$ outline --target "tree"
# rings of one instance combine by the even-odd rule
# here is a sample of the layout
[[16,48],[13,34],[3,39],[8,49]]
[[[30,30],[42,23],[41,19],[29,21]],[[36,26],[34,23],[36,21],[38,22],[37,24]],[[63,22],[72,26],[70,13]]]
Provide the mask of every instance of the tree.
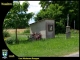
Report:
[[[27,1],[25,3],[24,1],[22,5],[20,5],[20,2],[15,1],[17,2],[13,2],[13,7],[7,14],[4,20],[4,28],[15,28],[15,21],[17,22],[17,26],[17,28],[24,28],[29,26],[28,23],[29,19],[35,14],[33,12],[29,13],[27,13],[29,4]],[[20,19],[17,19],[17,21],[16,20],[15,18],[19,17],[18,18]]]
[[[73,21],[75,20],[76,23],[80,22],[79,21],[79,17],[78,19],[79,12],[78,14],[79,10],[79,1],[54,1],[50,0],[52,1],[40,1],[39,5],[40,4],[42,8],[42,10],[36,15],[35,20],[39,21],[36,19],[43,19],[43,17],[48,17],[50,20],[52,18],[53,19],[57,20],[55,21],[61,23],[65,26],[67,25],[67,21],[66,23],[67,19],[67,14],[69,14],[69,24],[71,27],[72,29],[73,27]],[[78,29],[79,25],[80,24],[76,24],[76,29]],[[55,18],[53,18],[53,17],[54,17]]]
[[33,15],[32,11],[31,13],[27,13],[25,12],[29,10],[27,9],[29,5],[29,4],[26,0],[25,3],[24,1],[22,5],[20,5],[20,2],[13,2],[13,8],[10,10],[5,18],[4,23],[4,27],[8,28],[6,27],[10,28],[11,28],[11,27],[16,29],[16,43],[19,43],[19,40],[17,38],[17,28],[23,28],[28,25],[25,24],[28,24],[29,19],[33,16]]
[[41,17],[41,19],[47,18],[52,19],[56,19],[56,17],[60,16],[62,14],[62,10],[65,8],[63,6],[59,6],[59,4],[55,4],[54,6],[54,4],[50,4],[46,10],[44,11],[45,10],[40,10],[40,11],[35,18],[36,19],[38,19],[38,17]]

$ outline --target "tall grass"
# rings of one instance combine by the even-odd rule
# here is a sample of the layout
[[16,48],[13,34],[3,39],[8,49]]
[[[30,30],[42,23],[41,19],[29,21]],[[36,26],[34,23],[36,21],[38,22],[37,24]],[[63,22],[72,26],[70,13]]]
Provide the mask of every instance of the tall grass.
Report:
[[[55,36],[57,37],[54,38],[42,40],[30,42],[25,41],[25,42],[19,44],[11,45],[7,44],[8,47],[11,51],[12,52],[16,55],[21,57],[25,56],[26,57],[40,57],[44,56],[49,57],[58,57],[63,56],[67,54],[73,53],[74,52],[79,51],[79,38],[78,33],[74,33],[76,34],[72,33],[71,36],[71,38],[67,39],[66,40],[66,35],[64,34],[59,34]],[[18,39],[19,37],[20,41],[23,41],[27,39],[27,37],[23,35],[24,36],[18,35]],[[61,36],[63,37],[60,37]]]

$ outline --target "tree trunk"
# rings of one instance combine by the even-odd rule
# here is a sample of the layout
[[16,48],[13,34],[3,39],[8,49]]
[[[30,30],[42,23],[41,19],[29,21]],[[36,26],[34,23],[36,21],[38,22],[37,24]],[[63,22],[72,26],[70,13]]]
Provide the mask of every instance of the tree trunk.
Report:
[[16,35],[16,43],[20,43],[19,42],[17,38],[17,20],[15,25],[16,27],[16,33],[15,31]]

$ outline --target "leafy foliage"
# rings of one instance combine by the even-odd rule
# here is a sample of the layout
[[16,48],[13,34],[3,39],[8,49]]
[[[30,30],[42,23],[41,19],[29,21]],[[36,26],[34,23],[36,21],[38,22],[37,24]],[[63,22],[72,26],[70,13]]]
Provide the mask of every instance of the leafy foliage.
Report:
[[[28,23],[29,19],[35,14],[33,12],[29,13],[26,13],[28,10],[29,3],[26,1],[22,3],[24,4],[20,5],[20,2],[16,2],[18,1],[14,2],[13,3],[13,7],[7,14],[4,20],[3,26],[5,27],[3,28],[15,28],[17,26],[17,28],[24,28],[29,26]],[[16,24],[17,24],[18,25],[16,25]]]
[[4,32],[3,30],[3,37],[10,37],[10,36],[9,32],[5,30]]
[[[75,28],[78,29],[79,29],[79,17],[78,19],[79,15],[79,12],[78,14],[79,10],[79,1],[54,1],[50,0],[52,1],[40,1],[39,5],[40,4],[42,8],[42,10],[40,10],[40,11],[36,16],[35,18],[34,16],[35,21],[38,21],[43,19],[46,18],[55,20],[56,23],[57,21],[56,25],[55,30],[56,28],[56,33],[62,33],[60,32],[63,31],[64,33],[65,29],[65,28],[67,24],[67,14],[69,14],[69,24],[71,28],[74,28],[74,19],[75,21]],[[62,30],[60,31],[57,30]]]
[[65,8],[63,6],[59,6],[59,4],[55,4],[54,6],[54,4],[50,4],[46,10],[44,11],[45,10],[40,10],[40,11],[35,18],[36,21],[42,19],[47,18],[52,19],[56,19],[56,17],[60,16],[62,14],[62,10]]
[[66,28],[65,27],[62,23],[56,22],[55,26],[56,28],[55,27],[55,32],[56,34],[61,33],[65,33]]
[[16,43],[15,39],[16,40],[13,36],[13,38],[11,37],[6,40],[5,41],[6,43],[11,44],[15,44]]
[[26,30],[28,29],[24,30],[23,34],[24,33],[30,33],[30,30]]
[[[6,17],[5,18],[3,26],[3,28],[15,28],[16,30],[16,38],[15,39],[17,44],[19,42],[17,38],[17,28],[24,28],[29,26],[28,23],[29,19],[35,14],[31,12],[32,13],[26,13],[28,10],[29,3],[26,1],[22,3],[24,4],[20,5],[20,2],[16,2],[18,1],[14,2],[13,3],[13,8],[8,12]],[[11,41],[11,43],[12,43],[12,42]]]

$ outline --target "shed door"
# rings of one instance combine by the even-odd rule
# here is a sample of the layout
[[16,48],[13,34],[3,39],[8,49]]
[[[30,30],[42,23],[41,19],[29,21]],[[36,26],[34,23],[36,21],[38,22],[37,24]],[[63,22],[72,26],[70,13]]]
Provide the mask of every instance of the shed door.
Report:
[[53,37],[54,33],[54,27],[53,23],[46,23],[46,37],[49,38],[53,38],[54,36]]

